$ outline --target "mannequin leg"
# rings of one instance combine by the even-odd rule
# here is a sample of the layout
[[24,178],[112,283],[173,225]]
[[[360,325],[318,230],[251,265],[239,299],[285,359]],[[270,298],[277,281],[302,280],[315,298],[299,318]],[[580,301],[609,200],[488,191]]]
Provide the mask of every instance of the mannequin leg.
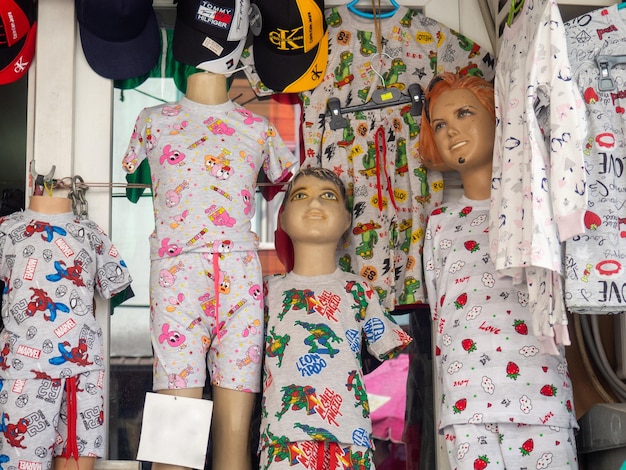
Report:
[[213,449],[212,470],[251,470],[251,457],[249,444],[251,420],[256,397],[254,393],[243,392],[214,386],[212,390],[214,403],[212,422],[212,435]]
[[64,457],[56,457],[53,462],[53,466],[54,470],[93,470],[95,463],[96,458],[92,457],[79,457],[77,462],[74,458],[67,459]]
[[[202,399],[203,388],[191,388],[189,389],[172,389],[160,390],[156,392],[174,396],[193,398]],[[186,467],[173,465],[161,463],[153,462],[152,465],[152,470],[182,470],[188,468]],[[209,424],[207,422],[207,427]],[[82,468],[79,470],[83,470]]]

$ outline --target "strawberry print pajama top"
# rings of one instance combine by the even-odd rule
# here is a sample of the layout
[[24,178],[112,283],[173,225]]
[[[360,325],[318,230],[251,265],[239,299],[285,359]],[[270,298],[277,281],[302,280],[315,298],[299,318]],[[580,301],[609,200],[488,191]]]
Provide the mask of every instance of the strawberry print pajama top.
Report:
[[425,235],[424,260],[426,287],[436,334],[436,356],[440,391],[435,398],[438,408],[438,427],[440,431],[452,424],[518,423],[578,428],[573,405],[572,387],[564,355],[540,354],[539,341],[531,332],[528,296],[513,286],[511,277],[502,277],[497,274],[489,252],[488,225],[489,200],[475,201],[464,198],[443,205],[432,212]]

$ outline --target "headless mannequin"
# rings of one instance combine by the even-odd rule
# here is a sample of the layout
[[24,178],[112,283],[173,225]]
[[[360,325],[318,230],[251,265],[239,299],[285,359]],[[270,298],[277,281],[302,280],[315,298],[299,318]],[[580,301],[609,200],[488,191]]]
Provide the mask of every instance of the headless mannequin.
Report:
[[39,213],[50,214],[58,214],[72,212],[71,202],[70,198],[43,196],[31,196],[29,204],[29,209]]
[[190,75],[188,78],[185,97],[197,103],[209,105],[216,105],[224,103],[229,100],[225,75],[208,72],[201,72]]
[[[72,212],[72,208],[71,199],[64,197],[38,196],[31,196],[29,203],[29,209],[42,214],[60,214]],[[84,456],[79,457],[77,461],[72,458],[68,459],[64,457],[55,457],[53,467],[56,470],[93,470],[95,463],[95,458]]]
[[[214,403],[211,427],[213,448],[212,465],[212,470],[251,470],[251,458],[249,444],[249,435],[253,410],[255,402],[255,394],[251,393],[212,386],[212,398]],[[206,72],[191,74],[188,79],[185,97],[194,102],[206,105],[218,105],[229,101],[225,75]],[[190,388],[188,389],[175,389],[159,390],[158,393],[193,398],[202,399],[203,388]],[[184,467],[154,462],[152,466],[153,470],[177,470],[187,468]]]

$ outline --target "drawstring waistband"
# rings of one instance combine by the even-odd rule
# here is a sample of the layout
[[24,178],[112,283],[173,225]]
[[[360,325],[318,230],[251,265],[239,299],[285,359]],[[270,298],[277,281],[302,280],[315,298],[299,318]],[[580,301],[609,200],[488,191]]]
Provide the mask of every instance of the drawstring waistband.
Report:
[[220,344],[220,330],[219,313],[220,309],[219,302],[220,287],[219,272],[219,253],[215,252],[212,254],[213,268],[214,289],[215,295],[215,317],[216,327],[215,334],[217,338],[218,344]]
[[[316,441],[317,447],[317,457],[316,470],[334,469],[337,468],[338,460],[337,453],[341,451],[339,444],[335,442],[321,441]],[[327,465],[323,465],[326,463],[326,457],[327,453],[329,461]]]
[[76,377],[71,377],[66,380],[67,410],[67,437],[66,448],[63,455],[68,461],[71,456],[78,462],[79,456],[79,452],[77,440],[77,390]]
[[374,137],[376,152],[376,165],[377,169],[376,173],[377,181],[378,203],[379,212],[384,209],[383,202],[381,180],[381,170],[382,170],[390,199],[393,206],[396,211],[398,210],[394,195],[390,177],[389,177],[387,169],[387,150],[385,134],[383,127],[381,126],[375,131]]

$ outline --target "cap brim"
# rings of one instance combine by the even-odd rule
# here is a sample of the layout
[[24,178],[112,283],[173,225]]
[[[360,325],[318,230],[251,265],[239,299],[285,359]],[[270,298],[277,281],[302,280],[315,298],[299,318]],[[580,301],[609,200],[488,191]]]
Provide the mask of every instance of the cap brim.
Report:
[[128,41],[119,42],[107,41],[93,34],[79,22],[80,37],[85,58],[92,69],[101,76],[108,79],[121,80],[138,77],[147,73],[157,64],[161,51],[161,42],[159,26],[155,12],[151,10],[143,30],[138,36]]
[[208,36],[204,33],[191,27],[184,22],[177,19],[174,31],[172,51],[176,61],[207,71],[226,75],[233,72],[237,67],[246,42],[246,38],[236,41],[229,41],[222,39]]
[[315,48],[306,53],[296,54],[286,54],[276,53],[274,47],[270,47],[263,41],[256,38],[253,42],[252,50],[256,72],[265,86],[277,92],[296,93],[311,90],[318,86],[323,80],[328,60],[328,32],[326,31],[322,39]]
[[13,46],[8,48],[0,48],[0,85],[4,85],[12,83],[23,77],[28,71],[35,54],[36,38],[37,23],[34,22],[26,36]]

